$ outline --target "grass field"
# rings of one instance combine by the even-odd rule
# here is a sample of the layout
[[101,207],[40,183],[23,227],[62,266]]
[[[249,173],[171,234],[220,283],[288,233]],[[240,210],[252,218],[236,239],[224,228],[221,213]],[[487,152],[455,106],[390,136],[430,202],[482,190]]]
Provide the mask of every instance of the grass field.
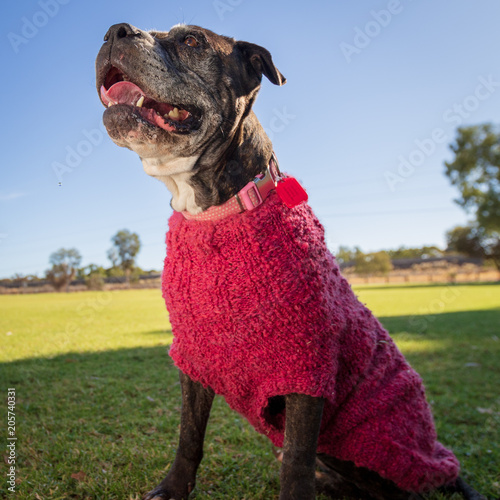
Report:
[[[14,496],[7,491],[6,468],[0,478],[0,496],[21,499],[138,499],[164,476],[174,456],[179,422],[180,391],[176,372],[166,352],[172,337],[161,294],[156,290],[133,291],[13,296],[0,296],[0,389],[3,393],[1,440],[7,444],[7,388],[15,388],[17,484]],[[499,498],[500,492],[500,284],[447,286],[385,286],[356,287],[359,296],[380,318],[411,363],[424,378],[428,397],[433,407],[440,440],[455,451],[462,464],[462,476],[491,499]],[[230,411],[222,398],[216,398],[208,429],[205,453],[192,499],[277,499],[279,470],[269,442],[257,433],[238,415]],[[3,445],[5,460],[9,450]]]

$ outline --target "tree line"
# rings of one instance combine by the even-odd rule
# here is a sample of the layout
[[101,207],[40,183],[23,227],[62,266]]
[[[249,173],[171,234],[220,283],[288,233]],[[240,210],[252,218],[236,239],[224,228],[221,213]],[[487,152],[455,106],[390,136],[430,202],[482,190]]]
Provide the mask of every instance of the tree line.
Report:
[[[340,264],[351,262],[359,274],[381,273],[386,274],[392,267],[391,260],[405,258],[422,259],[447,255],[460,255],[490,261],[500,270],[500,128],[490,123],[458,128],[455,141],[449,146],[454,156],[451,162],[445,162],[445,173],[452,185],[458,189],[459,197],[454,201],[466,211],[470,218],[466,225],[453,227],[446,234],[447,249],[441,250],[434,246],[424,246],[420,248],[408,248],[402,247],[396,250],[384,250],[372,253],[364,253],[358,248],[340,247],[336,255]],[[61,249],[51,255],[49,261],[52,266],[46,273],[46,277],[57,290],[67,289],[74,278],[84,279],[92,289],[99,287],[105,277],[124,276],[127,283],[138,269],[135,265],[135,259],[141,247],[139,236],[125,229],[116,233],[111,239],[113,244],[107,255],[113,265],[108,269],[92,264],[80,269],[81,257],[77,249]],[[29,278],[16,275],[12,280],[26,280]]]
[[470,256],[491,260],[500,271],[500,128],[489,123],[480,125],[458,128],[456,140],[449,146],[454,155],[453,161],[445,163],[445,172],[452,184],[457,187],[460,195],[455,201],[472,217],[467,225],[454,227],[447,232],[448,247],[457,252]]
[[436,247],[408,248],[403,247],[394,251],[382,251],[365,254],[358,248],[350,249],[346,247],[340,247],[336,255],[340,263],[352,263],[358,274],[385,274],[392,269],[392,260],[405,258],[422,259],[456,254],[492,262],[500,272],[500,128],[490,123],[458,128],[455,141],[449,146],[454,156],[451,162],[445,162],[445,173],[452,185],[458,189],[459,197],[454,201],[466,211],[470,218],[466,225],[453,227],[446,232],[446,248],[443,252]]
[[137,233],[133,233],[126,229],[117,232],[111,239],[113,246],[108,250],[107,255],[112,264],[110,268],[106,269],[104,267],[93,264],[80,268],[82,258],[78,250],[74,248],[68,249],[62,248],[50,255],[49,262],[52,266],[45,274],[46,278],[57,291],[69,290],[69,286],[74,279],[84,280],[88,287],[92,289],[101,289],[106,278],[117,277],[124,277],[126,283],[130,283],[132,275],[142,271],[135,266],[135,259],[141,248],[140,238]]

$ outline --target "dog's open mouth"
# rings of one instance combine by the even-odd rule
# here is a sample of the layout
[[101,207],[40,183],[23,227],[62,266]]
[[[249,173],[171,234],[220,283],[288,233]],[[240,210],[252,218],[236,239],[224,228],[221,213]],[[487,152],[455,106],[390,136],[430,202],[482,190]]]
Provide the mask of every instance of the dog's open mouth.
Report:
[[115,105],[127,105],[133,107],[135,112],[140,114],[141,117],[151,124],[169,132],[188,132],[198,128],[199,123],[199,119],[195,110],[189,111],[178,105],[163,102],[159,102],[147,96],[145,92],[138,86],[130,81],[130,78],[122,72],[117,67],[112,67],[108,72],[103,84],[100,89],[100,96],[103,104],[109,108]]

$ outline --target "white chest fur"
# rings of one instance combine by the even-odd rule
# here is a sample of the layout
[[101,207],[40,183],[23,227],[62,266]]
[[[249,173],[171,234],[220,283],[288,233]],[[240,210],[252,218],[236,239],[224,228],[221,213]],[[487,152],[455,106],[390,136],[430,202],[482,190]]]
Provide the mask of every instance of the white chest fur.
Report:
[[193,176],[192,169],[198,157],[174,158],[166,156],[158,158],[142,158],[143,167],[147,174],[158,179],[166,185],[172,195],[172,208],[177,211],[187,211],[193,214],[201,213],[201,208],[196,204],[194,191],[188,181]]

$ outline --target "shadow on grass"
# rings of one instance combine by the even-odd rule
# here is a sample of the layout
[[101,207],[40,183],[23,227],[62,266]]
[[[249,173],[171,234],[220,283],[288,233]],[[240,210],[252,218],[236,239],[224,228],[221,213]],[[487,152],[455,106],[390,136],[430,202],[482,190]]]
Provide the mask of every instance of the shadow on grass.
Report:
[[[169,357],[166,346],[85,353],[73,352],[50,358],[27,359],[0,365],[1,386],[16,388],[16,422],[19,483],[15,498],[100,498],[107,499],[138,498],[161,480],[173,458],[177,443],[180,403],[180,390],[177,371]],[[493,337],[499,334],[500,309],[485,311],[459,312],[427,316],[428,327],[424,334],[408,316],[380,318],[411,363],[424,378],[436,418],[440,439],[454,449],[462,463],[465,477],[487,494],[493,495],[497,472],[500,468],[499,427],[500,342]],[[234,498],[236,491],[242,498],[265,499],[277,497],[278,487],[278,468],[266,439],[256,433],[218,397],[211,418],[198,485],[191,498]],[[7,494],[5,481],[0,484],[0,497]],[[150,331],[149,335],[164,335],[164,331]],[[426,348],[412,349],[412,345],[425,344]]]
[[378,318],[388,331],[392,334],[403,332],[410,335],[428,335],[437,336],[441,339],[446,340],[450,339],[459,341],[463,338],[471,338],[486,339],[489,337],[500,336],[500,308],[493,309],[466,311],[460,311],[445,313],[392,316],[382,316]]
[[500,281],[495,281],[493,282],[454,282],[428,283],[418,283],[410,284],[410,283],[374,285],[360,283],[353,285],[353,289],[360,288],[366,288],[370,290],[387,290],[396,289],[400,290],[415,289],[421,289],[445,287],[454,287],[465,286],[469,287],[496,286],[500,286]]
[[168,334],[172,334],[172,330],[170,329],[164,329],[162,330],[155,330],[151,331],[141,332],[141,334],[146,335],[158,335],[162,337],[163,338]]
[[[137,499],[160,482],[173,459],[177,445],[181,396],[177,370],[170,359],[167,346],[86,353],[72,352],[50,358],[29,359],[0,364],[0,380],[3,388],[11,387],[16,389],[17,476],[16,499],[44,498],[101,499]],[[267,440],[256,434],[246,422],[230,410],[222,398],[216,398],[207,435],[206,454],[200,473],[197,489],[189,499],[206,498],[212,490],[211,498],[232,498],[228,492],[242,491],[246,498],[267,499],[269,492],[277,493],[279,469]],[[0,499],[8,496],[6,480],[0,483]]]

